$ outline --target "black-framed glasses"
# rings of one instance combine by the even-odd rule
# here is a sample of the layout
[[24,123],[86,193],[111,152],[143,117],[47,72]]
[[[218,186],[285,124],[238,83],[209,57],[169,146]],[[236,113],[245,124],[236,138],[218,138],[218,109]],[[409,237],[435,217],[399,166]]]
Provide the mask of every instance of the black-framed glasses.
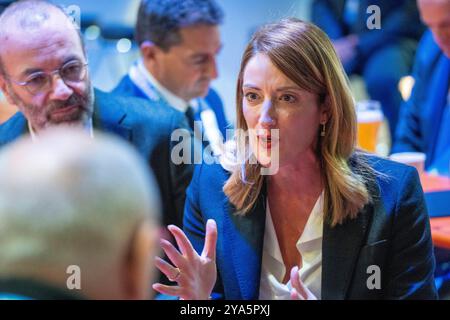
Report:
[[51,72],[46,73],[41,71],[33,73],[28,76],[25,81],[21,82],[16,81],[12,79],[9,79],[16,84],[24,87],[30,94],[35,95],[46,92],[50,91],[52,87],[53,75],[58,74],[65,84],[75,84],[81,81],[86,77],[87,71],[87,67],[88,63],[83,63],[79,61],[70,61],[65,64],[58,69]]

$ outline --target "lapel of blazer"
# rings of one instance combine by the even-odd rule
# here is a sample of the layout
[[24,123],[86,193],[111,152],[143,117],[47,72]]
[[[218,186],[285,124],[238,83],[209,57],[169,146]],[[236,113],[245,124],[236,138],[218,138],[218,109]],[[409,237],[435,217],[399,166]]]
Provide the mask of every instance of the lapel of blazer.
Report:
[[364,242],[368,224],[368,212],[373,209],[369,204],[361,210],[356,218],[351,220],[347,220],[344,224],[331,228],[329,224],[324,221],[323,234],[322,263],[322,299],[327,300],[341,300],[346,298],[355,265],[361,248]]
[[[348,293],[360,251],[366,240],[369,227],[373,215],[374,205],[370,202],[362,208],[355,219],[348,219],[342,225],[338,225],[332,228],[325,220],[323,225],[322,266],[322,299],[327,300],[342,300],[348,298]],[[374,182],[369,182],[366,186],[374,201],[375,202],[379,201],[380,194],[378,185]],[[372,175],[371,179],[375,180],[375,175]],[[350,166],[353,166],[351,161]]]
[[230,239],[229,246],[229,252],[236,275],[237,281],[237,286],[241,293],[241,297],[231,297],[235,299],[249,299],[254,300],[258,299],[263,245],[265,222],[265,191],[260,194],[253,210],[244,216],[239,216],[235,214],[236,210],[227,200],[224,204],[225,215],[224,222],[224,239]]
[[124,121],[127,116],[126,110],[123,105],[118,105],[114,98],[110,97],[109,94],[103,93],[95,89],[95,98],[93,118],[93,125],[96,130],[112,133],[120,136],[126,140],[131,142],[132,140],[131,128],[125,125]]

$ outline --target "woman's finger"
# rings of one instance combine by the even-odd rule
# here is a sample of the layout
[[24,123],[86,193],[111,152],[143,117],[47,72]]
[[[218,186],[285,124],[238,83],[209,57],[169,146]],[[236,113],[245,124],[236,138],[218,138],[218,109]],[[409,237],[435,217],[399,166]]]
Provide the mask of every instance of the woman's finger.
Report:
[[290,278],[292,287],[294,288],[301,297],[303,299],[307,299],[307,293],[301,280],[300,281],[299,270],[297,266],[295,266],[291,269]]
[[180,270],[179,269],[174,267],[164,260],[159,257],[155,257],[155,264],[158,269],[171,281],[176,281],[179,276],[180,272]]
[[313,293],[304,285],[300,278],[299,274],[299,270],[297,266],[296,266],[291,269],[290,279],[292,287],[296,291],[299,296],[301,300],[317,300],[317,299]]
[[172,263],[175,266],[179,268],[184,268],[185,264],[184,258],[180,252],[169,242],[163,239],[159,242],[161,242],[161,246],[165,253]]
[[206,257],[214,261],[215,261],[216,257],[216,253],[217,233],[217,227],[216,222],[212,219],[207,220],[206,228],[205,245],[202,253],[202,257]]
[[189,259],[190,258],[194,255],[195,251],[191,243],[188,239],[183,231],[178,227],[174,225],[170,225],[169,224],[168,229],[174,237],[178,246],[183,254]]
[[292,288],[290,292],[291,301],[292,300],[304,300],[300,295],[295,288]]
[[156,283],[152,285],[152,288],[156,291],[162,294],[164,294],[172,296],[180,296],[180,294],[181,288],[178,286],[171,286],[165,285],[158,283]]

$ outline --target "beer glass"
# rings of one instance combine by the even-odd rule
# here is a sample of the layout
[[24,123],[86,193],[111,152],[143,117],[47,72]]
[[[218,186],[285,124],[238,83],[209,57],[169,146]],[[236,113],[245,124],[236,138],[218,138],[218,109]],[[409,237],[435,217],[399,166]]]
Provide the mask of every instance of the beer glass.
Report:
[[358,146],[363,149],[370,152],[375,152],[376,148],[379,130],[384,118],[381,108],[380,102],[372,100],[364,100],[356,103],[356,108],[358,127],[358,133],[357,138]]

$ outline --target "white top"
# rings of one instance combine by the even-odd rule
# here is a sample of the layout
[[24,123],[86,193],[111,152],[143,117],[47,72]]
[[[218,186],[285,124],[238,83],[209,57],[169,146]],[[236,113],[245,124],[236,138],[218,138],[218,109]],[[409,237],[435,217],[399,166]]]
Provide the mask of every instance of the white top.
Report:
[[[302,234],[298,240],[296,246],[302,258],[302,266],[299,268],[300,278],[304,285],[314,294],[317,299],[321,299],[322,248],[323,222],[323,191],[315,203]],[[289,280],[286,285],[282,283],[285,273],[291,270],[286,270],[280,250],[271,215],[268,201],[267,199],[266,212],[266,221],[263,250],[259,298],[263,300],[285,300],[290,299],[290,294],[291,284]]]

